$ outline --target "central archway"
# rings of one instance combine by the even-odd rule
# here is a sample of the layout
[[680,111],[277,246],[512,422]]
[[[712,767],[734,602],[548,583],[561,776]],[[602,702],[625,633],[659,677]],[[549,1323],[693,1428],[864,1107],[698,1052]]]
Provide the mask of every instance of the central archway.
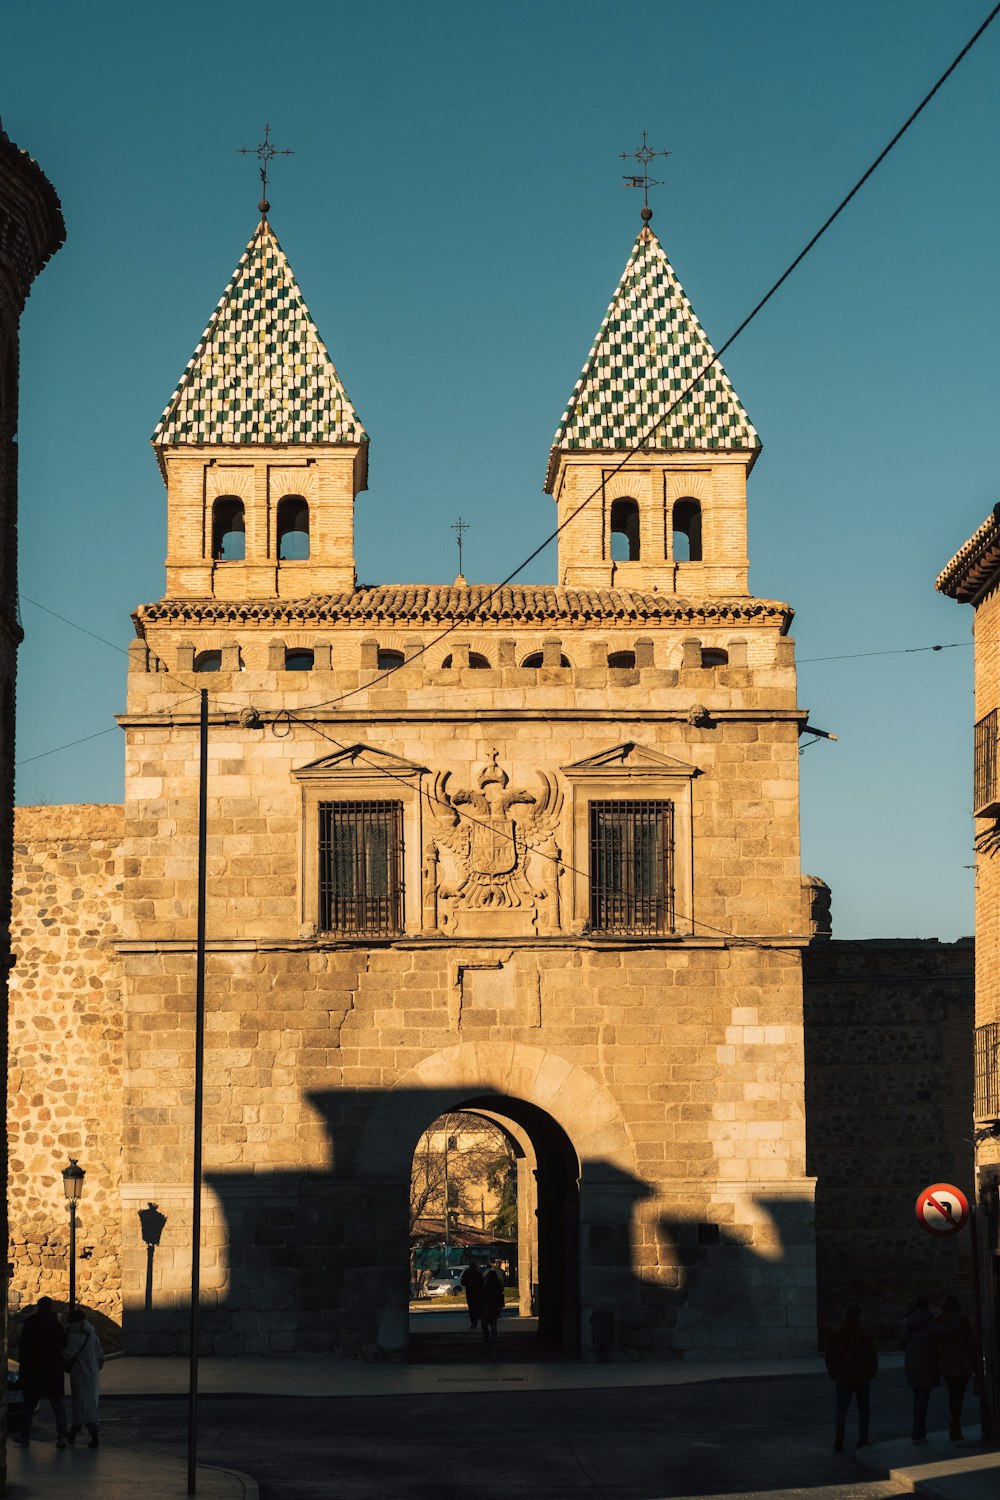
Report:
[[[575,1356],[579,1352],[580,1300],[579,1160],[567,1135],[552,1117],[526,1101],[490,1094],[464,1098],[428,1126],[429,1133],[436,1130],[446,1151],[453,1148],[460,1160],[461,1142],[449,1133],[453,1122],[474,1141],[476,1120],[502,1134],[515,1160],[517,1188],[516,1258],[517,1313],[531,1320],[540,1344]],[[456,1212],[455,1221],[442,1236],[452,1263],[477,1261],[501,1251],[496,1241],[490,1249],[487,1235],[461,1223]],[[441,1209],[445,1201],[459,1203],[459,1193],[453,1179],[446,1177],[443,1188],[439,1179],[436,1194]],[[436,1215],[425,1222],[436,1237],[439,1221]],[[458,1246],[471,1247],[462,1255]],[[418,1323],[428,1322],[417,1314]]]
[[[386,1093],[369,1119],[360,1144],[358,1167],[361,1179],[384,1183],[388,1194],[401,1194],[409,1180],[413,1153],[423,1132],[440,1116],[451,1111],[477,1113],[501,1126],[519,1149],[519,1283],[522,1311],[528,1312],[533,1289],[540,1342],[576,1356],[581,1343],[580,1181],[586,1160],[617,1166],[625,1173],[634,1172],[634,1154],[616,1102],[591,1074],[553,1053],[517,1042],[459,1044],[422,1060]],[[397,1315],[387,1308],[386,1325],[401,1329],[408,1291],[405,1267],[400,1264]]]

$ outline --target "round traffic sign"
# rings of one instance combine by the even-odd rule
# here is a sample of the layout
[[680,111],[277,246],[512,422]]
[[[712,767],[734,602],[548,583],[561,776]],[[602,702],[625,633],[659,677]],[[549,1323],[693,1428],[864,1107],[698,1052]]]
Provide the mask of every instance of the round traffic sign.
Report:
[[969,1215],[969,1203],[964,1193],[958,1188],[948,1183],[938,1183],[928,1187],[921,1192],[916,1203],[916,1214],[918,1221],[925,1230],[933,1235],[946,1236],[956,1233],[964,1227]]

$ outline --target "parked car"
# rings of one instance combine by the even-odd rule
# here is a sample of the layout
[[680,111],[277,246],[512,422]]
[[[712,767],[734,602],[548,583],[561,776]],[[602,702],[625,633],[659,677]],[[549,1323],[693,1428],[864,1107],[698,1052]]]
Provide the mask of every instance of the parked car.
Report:
[[428,1281],[424,1289],[425,1295],[433,1297],[438,1296],[455,1295],[462,1291],[461,1278],[468,1266],[463,1265],[456,1267],[450,1267],[436,1273]]

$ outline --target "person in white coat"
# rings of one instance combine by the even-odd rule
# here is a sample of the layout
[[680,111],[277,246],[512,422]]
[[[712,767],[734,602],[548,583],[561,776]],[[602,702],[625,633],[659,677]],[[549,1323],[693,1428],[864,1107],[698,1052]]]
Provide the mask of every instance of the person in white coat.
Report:
[[85,1425],[90,1435],[89,1448],[99,1447],[99,1412],[100,1374],[104,1361],[103,1351],[94,1328],[81,1308],[73,1308],[68,1315],[66,1339],[63,1351],[65,1367],[70,1376],[72,1420],[67,1436],[69,1444],[73,1444]]

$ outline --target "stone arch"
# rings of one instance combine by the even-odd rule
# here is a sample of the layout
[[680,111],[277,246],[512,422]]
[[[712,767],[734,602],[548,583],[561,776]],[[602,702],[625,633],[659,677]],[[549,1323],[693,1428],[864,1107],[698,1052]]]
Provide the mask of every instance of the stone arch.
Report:
[[572,1143],[582,1170],[588,1161],[599,1160],[633,1175],[636,1171],[634,1150],[618,1105],[607,1089],[583,1068],[546,1049],[510,1041],[498,1040],[458,1044],[429,1055],[403,1075],[376,1107],[366,1127],[359,1149],[358,1168],[361,1177],[396,1180],[408,1179],[414,1146],[429,1119],[459,1106],[463,1099],[487,1095],[522,1100],[552,1117]]
[[640,505],[650,500],[650,475],[645,471],[635,470],[630,467],[624,471],[614,474],[605,481],[604,488],[605,499],[610,503],[616,500],[635,499]]

